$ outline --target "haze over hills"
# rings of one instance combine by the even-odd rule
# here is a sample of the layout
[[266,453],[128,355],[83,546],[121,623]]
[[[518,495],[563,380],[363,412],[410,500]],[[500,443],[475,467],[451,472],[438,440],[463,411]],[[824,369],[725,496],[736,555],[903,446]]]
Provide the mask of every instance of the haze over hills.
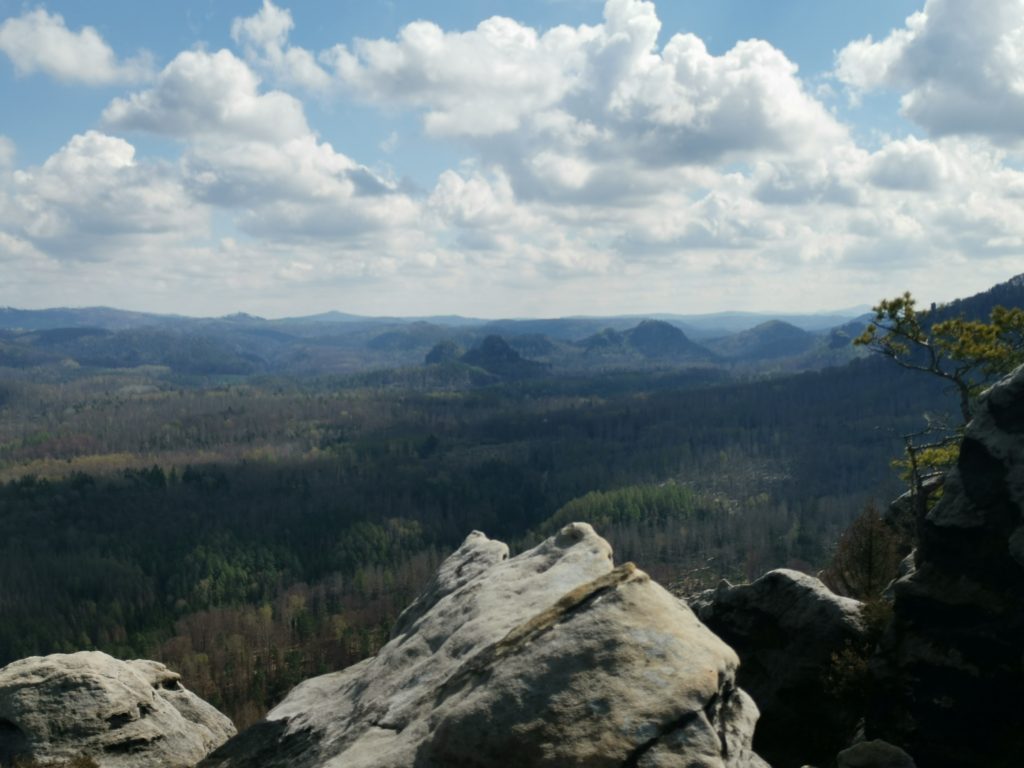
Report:
[[384,325],[423,323],[440,326],[485,326],[493,333],[541,333],[560,338],[577,339],[606,327],[624,328],[633,326],[643,319],[664,320],[698,335],[723,329],[729,332],[738,332],[770,320],[781,320],[807,330],[824,330],[864,314],[869,310],[863,307],[829,312],[798,314],[735,311],[704,314],[677,314],[655,313],[647,315],[583,316],[489,319],[451,315],[425,316],[357,315],[334,310],[319,314],[271,319],[240,312],[216,317],[197,317],[142,312],[105,307],[53,308],[31,310],[0,306],[0,328],[30,330],[64,327],[93,327],[115,330],[148,325],[180,325],[217,323],[303,327],[330,324],[366,323]]
[[724,358],[738,360],[754,360],[796,356],[809,351],[818,340],[814,334],[781,320],[771,320],[754,327],[729,336],[707,342],[707,347]]
[[[701,343],[777,319],[754,313],[728,313],[712,315],[677,315],[486,320],[451,316],[417,318],[365,317],[339,312],[269,320],[240,312],[212,319],[161,315],[101,308],[26,310],[0,307],[0,364],[15,368],[62,363],[98,367],[166,366],[180,373],[239,375],[268,372],[305,373],[325,372],[346,373],[419,364],[435,345],[449,341],[469,351],[489,337],[499,337],[522,356],[558,369],[628,368],[714,362],[719,356]],[[824,322],[849,321],[851,317],[809,315],[786,318],[807,329],[819,329]]]
[[[0,308],[0,365],[19,370],[49,365],[126,368],[144,365],[163,366],[176,374],[242,376],[256,374],[357,374],[373,370],[419,367],[437,345],[450,344],[461,350],[453,363],[478,368],[477,374],[459,373],[459,379],[488,383],[501,370],[513,378],[618,370],[708,366],[751,373],[813,370],[847,362],[862,352],[850,346],[871,315],[834,313],[769,315],[736,311],[702,315],[670,315],[483,320],[456,316],[410,317],[365,317],[336,311],[303,317],[268,319],[242,313],[210,318],[151,314],[96,307],[35,310]],[[936,318],[961,314],[985,319],[994,304],[1024,305],[1024,276],[1019,276],[980,294],[937,308]],[[494,336],[522,361],[502,366],[485,353],[489,365],[476,365],[473,351]]]

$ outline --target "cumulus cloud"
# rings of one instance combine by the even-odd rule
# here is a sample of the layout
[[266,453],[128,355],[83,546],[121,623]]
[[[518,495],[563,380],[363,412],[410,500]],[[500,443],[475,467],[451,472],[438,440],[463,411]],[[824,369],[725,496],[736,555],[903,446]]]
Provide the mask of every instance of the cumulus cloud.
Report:
[[878,186],[894,190],[923,191],[935,190],[947,175],[946,162],[942,153],[935,144],[911,137],[904,141],[900,140],[892,141],[872,156],[868,173],[871,182]]
[[901,92],[902,113],[936,136],[956,134],[979,134],[1003,143],[1017,143],[1024,137],[1024,0],[927,0],[924,10],[908,17],[904,27],[893,31],[879,42],[868,37],[850,44],[837,54],[835,75],[855,93],[886,87]]
[[0,49],[10,58],[18,74],[45,73],[63,82],[102,85],[137,81],[148,78],[151,73],[151,57],[144,53],[135,58],[119,61],[114,52],[93,27],[87,26],[76,32],[69,30],[62,15],[49,13],[43,9],[37,9],[6,20],[0,25]]
[[232,40],[243,46],[247,59],[256,66],[271,71],[280,82],[317,91],[326,89],[331,83],[331,76],[321,68],[312,53],[300,47],[287,45],[288,35],[295,25],[290,10],[277,7],[269,0],[264,0],[261,10],[253,16],[234,19],[231,29]]
[[442,173],[430,199],[430,204],[447,222],[460,226],[479,226],[488,227],[506,222],[515,210],[515,197],[508,177],[497,168],[490,179],[478,171],[465,176],[450,169]]
[[137,130],[183,138],[207,135],[236,139],[254,139],[268,141],[284,141],[310,133],[302,105],[298,99],[281,91],[259,92],[260,79],[245,63],[226,50],[215,52],[186,51],[179,54],[158,75],[153,88],[113,100],[103,112],[104,124],[114,129]]
[[[859,147],[845,126],[807,90],[794,63],[766,41],[745,41],[716,56],[695,35],[677,34],[659,46],[660,23],[651,2],[608,0],[601,24],[539,30],[496,16],[463,33],[416,21],[390,39],[356,41],[315,56],[288,43],[295,25],[290,11],[267,0],[255,15],[235,20],[231,31],[239,52],[191,50],[178,54],[146,85],[108,103],[99,131],[77,135],[41,165],[13,170],[13,145],[0,138],[0,258],[44,271],[59,263],[64,283],[100,291],[115,271],[139,296],[152,285],[221,307],[225,296],[272,295],[285,306],[295,297],[366,311],[437,311],[450,291],[448,311],[507,312],[583,312],[695,308],[726,290],[730,305],[802,302],[811,290],[823,304],[843,302],[851,286],[864,286],[867,300],[911,286],[923,295],[933,274],[957,275],[978,288],[1005,277],[1024,245],[1024,174],[1008,161],[1008,151],[980,138],[949,135],[887,139],[876,149]],[[466,152],[462,163],[441,173],[428,191],[415,191],[324,140],[310,125],[303,103],[287,89],[343,94],[422,115],[427,142],[442,138]],[[840,54],[841,78],[853,90],[900,86],[909,95],[929,70],[908,65],[949,4],[934,0],[884,41],[857,41]],[[130,142],[111,134],[141,130],[177,140],[181,155],[173,162],[140,160]],[[1004,52],[981,52],[1008,62],[1016,39],[1005,35]],[[989,14],[977,13],[980,27],[997,27]],[[402,147],[419,140],[403,130]]]
[[[259,79],[248,64],[225,49],[215,53],[189,51],[181,53],[158,75],[154,87],[111,102],[104,113],[105,124],[113,128],[144,131],[176,137],[186,143],[182,164],[185,186],[197,201],[236,212],[236,225],[254,236],[284,239],[318,239],[359,238],[408,225],[417,217],[418,205],[394,184],[315,137],[307,122],[301,101],[279,90],[262,91]],[[259,26],[251,19],[248,33],[271,39],[286,33],[291,20],[272,17]]]
[[343,82],[367,98],[426,108],[425,125],[433,135],[486,135],[518,129],[523,116],[556,103],[572,84],[572,73],[580,67],[579,38],[594,35],[593,30],[558,27],[539,37],[536,31],[508,18],[494,17],[482,22],[474,31],[449,34],[430,21],[418,21],[403,27],[397,40],[357,40],[352,50],[341,44],[322,55]]
[[[852,237],[841,255],[842,262],[860,269],[875,270],[890,264],[908,270],[908,279],[923,279],[923,274],[940,264],[951,270],[973,263],[978,275],[990,274],[992,283],[1009,275],[1011,253],[1018,259],[1024,240],[1024,224],[1021,220],[1019,194],[1024,174],[1007,166],[1005,152],[995,149],[981,140],[950,137],[935,141],[909,139],[891,141],[866,158],[862,172],[864,203],[850,214],[845,227]],[[966,278],[977,281],[978,277],[964,273]]]
[[125,140],[94,131],[75,136],[40,166],[14,172],[8,204],[0,224],[9,233],[52,255],[70,259],[110,258],[111,254],[105,247],[120,239],[121,244],[138,237],[160,237],[172,242],[204,234],[207,226],[206,211],[194,203],[186,193],[172,168],[162,165],[136,162],[134,147]]
[[861,189],[863,164],[867,153],[848,142],[832,147],[818,157],[799,158],[782,161],[760,161],[755,163],[752,178],[754,185],[754,196],[761,202],[776,205],[830,205],[855,206],[864,202]]
[[[653,3],[636,0],[607,0],[602,24],[537,30],[506,17],[492,17],[465,32],[446,31],[432,22],[420,21],[405,26],[394,39],[357,40],[351,45],[338,45],[321,55],[343,87],[372,103],[419,111],[428,137],[456,139],[473,151],[483,167],[501,167],[520,204],[547,201],[553,204],[603,207],[613,203],[630,206],[655,205],[663,191],[688,184],[689,170],[731,162],[803,163],[830,155],[851,142],[848,132],[805,88],[794,63],[766,41],[743,41],[719,56],[711,53],[697,36],[679,33],[659,47],[660,23]],[[814,189],[799,194],[851,199],[852,193],[833,184],[833,189]]]
[[336,241],[340,239],[363,240],[418,225],[419,205],[391,183],[309,134],[278,145],[258,142],[246,142],[228,145],[200,143],[193,146],[185,157],[185,173],[191,193],[205,202],[238,212],[236,223],[242,230],[255,236],[277,240]]
[[793,152],[842,138],[845,130],[805,91],[792,62],[765,41],[746,41],[719,57],[709,53],[700,38],[688,34],[674,35],[661,50],[656,47],[660,26],[653,3],[636,0],[608,0],[601,26],[557,27],[542,33],[508,18],[492,17],[468,32],[446,32],[432,22],[418,21],[403,28],[395,40],[358,40],[351,48],[339,45],[324,55],[341,81],[367,99],[421,108],[428,134],[484,138],[516,133],[540,137],[549,144],[560,142],[564,160],[556,174],[574,184],[582,166],[564,151],[595,156],[632,155],[657,164],[711,162],[730,154],[757,151]]

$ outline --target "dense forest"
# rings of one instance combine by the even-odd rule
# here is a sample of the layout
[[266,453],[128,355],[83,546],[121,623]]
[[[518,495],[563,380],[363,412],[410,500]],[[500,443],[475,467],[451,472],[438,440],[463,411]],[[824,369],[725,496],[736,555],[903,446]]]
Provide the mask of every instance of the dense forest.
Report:
[[[882,506],[903,488],[892,462],[931,416],[956,411],[956,398],[938,379],[848,351],[863,321],[806,336],[804,331],[769,321],[698,348],[675,326],[648,322],[589,320],[498,322],[472,332],[459,325],[348,323],[349,335],[333,350],[402,350],[389,367],[332,372],[307,366],[312,346],[335,344],[337,329],[243,316],[213,321],[211,341],[175,336],[178,324],[202,331],[202,323],[173,317],[161,331],[136,329],[153,318],[105,310],[24,313],[3,310],[23,325],[0,335],[0,571],[0,665],[28,655],[96,648],[121,656],[155,658],[182,672],[188,685],[244,726],[255,721],[301,679],[360,660],[382,645],[396,616],[420,591],[442,559],[474,528],[525,549],[572,520],[589,521],[614,544],[618,561],[631,560],[680,592],[694,591],[725,577],[744,580],[781,565],[814,572],[828,564],[842,531],[870,504]],[[941,310],[985,317],[994,302],[1024,307],[1024,278]],[[265,346],[239,348],[236,334],[255,331]],[[843,365],[793,373],[811,360]],[[306,362],[288,370],[282,345]],[[82,328],[81,322],[104,322],[104,330]],[[492,332],[513,330],[508,342]]]
[[299,679],[361,659],[381,644],[395,615],[414,597],[438,563],[473,528],[525,548],[568,519],[592,520],[613,543],[620,559],[633,559],[659,578],[697,588],[722,576],[747,577],[779,564],[814,569],[825,563],[840,532],[871,498],[884,499],[899,489],[889,462],[900,450],[900,434],[918,428],[923,412],[950,406],[941,386],[869,359],[841,368],[783,378],[728,383],[699,371],[510,383],[457,391],[426,391],[327,379],[174,382],[146,371],[80,371],[48,381],[9,377],[4,381],[0,453],[0,664],[31,654],[96,647],[121,656],[155,657],[182,671],[192,688],[243,724],[252,722]]

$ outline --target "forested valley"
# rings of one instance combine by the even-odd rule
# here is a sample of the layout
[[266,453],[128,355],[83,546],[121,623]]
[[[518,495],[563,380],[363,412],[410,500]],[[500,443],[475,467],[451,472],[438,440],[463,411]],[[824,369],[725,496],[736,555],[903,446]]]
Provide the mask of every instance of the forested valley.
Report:
[[725,576],[745,579],[782,564],[814,571],[825,563],[839,534],[871,498],[882,502],[900,488],[889,462],[900,450],[900,434],[918,428],[923,411],[949,408],[949,396],[935,383],[870,359],[839,368],[788,377],[726,383],[699,371],[505,384],[463,391],[420,391],[333,380],[172,381],[142,369],[8,377],[2,382],[3,420],[0,430],[0,665],[30,654],[98,648],[119,656],[157,658],[183,673],[192,688],[244,725],[254,722],[298,680],[368,656],[386,639],[389,625],[429,578],[439,561],[473,528],[525,548],[567,520],[590,520],[613,542],[620,560],[631,559],[667,583],[696,588]]
[[[401,610],[424,588],[440,562],[474,529],[525,550],[569,521],[589,521],[614,545],[618,562],[632,560],[682,595],[728,579],[747,580],[780,565],[815,573],[829,564],[843,531],[868,507],[880,508],[907,486],[892,465],[911,435],[957,411],[957,397],[942,379],[849,351],[865,320],[820,332],[812,341],[783,323],[770,322],[702,347],[665,322],[649,322],[568,341],[553,341],[537,331],[590,334],[598,321],[490,324],[481,331],[456,330],[477,345],[463,355],[456,340],[436,341],[443,327],[411,323],[389,331],[365,322],[332,348],[339,326],[326,324],[288,340],[294,359],[309,361],[306,345],[320,345],[320,368],[256,365],[244,370],[217,362],[238,338],[215,322],[213,331],[97,331],[79,327],[6,331],[0,365],[0,666],[23,656],[98,648],[121,658],[154,658],[181,672],[192,689],[246,727],[304,678],[351,664],[377,651]],[[1024,280],[1018,278],[933,315],[986,317],[993,305],[1024,306]],[[15,313],[17,322],[83,323],[79,314]],[[322,362],[362,348],[362,365],[340,373]],[[405,351],[381,368],[381,335]],[[87,315],[116,328],[125,313]],[[250,362],[267,349],[255,344],[244,354]],[[493,330],[530,332],[501,338]],[[244,317],[245,328],[268,322]]]

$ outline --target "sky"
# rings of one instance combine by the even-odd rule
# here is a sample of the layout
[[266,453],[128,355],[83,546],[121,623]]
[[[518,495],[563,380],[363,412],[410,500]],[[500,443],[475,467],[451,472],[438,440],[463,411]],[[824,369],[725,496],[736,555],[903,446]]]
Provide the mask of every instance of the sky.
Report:
[[371,315],[513,317],[749,311],[812,312],[866,305],[909,289],[925,303],[968,296],[1024,271],[1024,0],[516,0],[333,2],[250,0],[0,2],[0,305],[24,308],[102,305],[137,310],[213,316],[242,311],[273,318],[338,310]]

